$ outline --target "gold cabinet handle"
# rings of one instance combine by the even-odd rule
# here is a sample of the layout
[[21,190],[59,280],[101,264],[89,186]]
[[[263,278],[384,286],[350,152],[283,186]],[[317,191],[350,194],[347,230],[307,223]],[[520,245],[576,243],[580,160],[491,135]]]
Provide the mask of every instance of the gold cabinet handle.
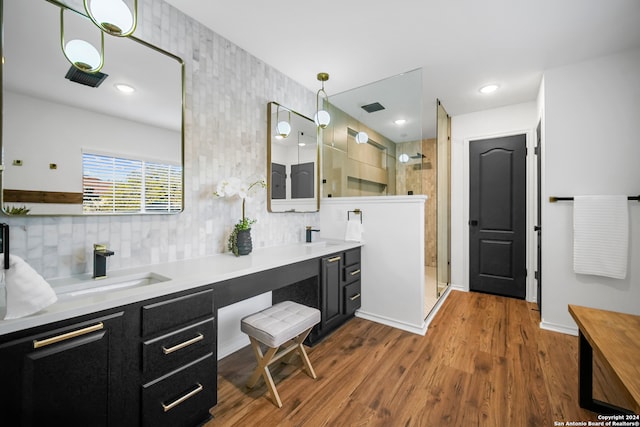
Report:
[[356,270],[350,273],[351,276],[354,276],[360,273],[362,271],[359,269],[357,270]]
[[167,405],[166,406],[163,402],[162,405],[164,412],[167,412],[175,407],[180,404],[197,394],[203,390],[203,386],[199,383],[197,383],[197,388],[191,391],[179,398]]
[[329,257],[328,262],[332,263],[340,260],[342,258],[339,256],[335,256],[337,257],[330,258]]
[[358,293],[357,294],[351,297],[350,298],[351,301],[355,301],[357,299],[361,297],[361,295],[362,294]]
[[41,340],[33,340],[33,345],[34,349],[43,347],[63,341],[83,335],[96,331],[100,330],[104,328],[104,324],[101,322],[97,323],[97,324],[77,330],[73,331],[49,338]]
[[176,351],[181,349],[198,342],[204,339],[204,336],[198,332],[197,336],[191,339],[181,343],[169,348],[162,346],[163,353],[166,355],[170,354]]

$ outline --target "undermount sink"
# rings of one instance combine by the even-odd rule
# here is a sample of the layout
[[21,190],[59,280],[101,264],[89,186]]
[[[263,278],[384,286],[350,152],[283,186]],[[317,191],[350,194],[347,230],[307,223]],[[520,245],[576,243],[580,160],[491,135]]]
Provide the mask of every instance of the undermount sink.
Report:
[[334,246],[339,245],[344,243],[343,241],[339,241],[335,240],[336,241],[328,240],[319,240],[321,241],[308,242],[304,244],[311,247],[317,247]]
[[170,278],[151,272],[146,272],[125,276],[108,278],[96,280],[92,279],[67,285],[57,286],[54,289],[59,299],[74,297],[85,295],[125,289],[151,285],[171,280]]

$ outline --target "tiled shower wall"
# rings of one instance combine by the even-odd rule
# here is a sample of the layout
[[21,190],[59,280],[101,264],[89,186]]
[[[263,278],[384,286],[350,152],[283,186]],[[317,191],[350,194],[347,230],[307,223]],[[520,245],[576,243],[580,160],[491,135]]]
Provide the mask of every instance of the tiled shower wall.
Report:
[[[226,251],[226,239],[233,225],[241,216],[240,200],[214,199],[212,194],[218,182],[225,177],[232,176],[248,179],[266,175],[267,103],[274,100],[310,117],[315,105],[315,94],[270,66],[161,0],[139,0],[139,22],[136,36],[184,59],[186,78],[185,133],[185,180],[184,211],[177,215],[145,216],[33,217],[5,217],[0,219],[10,225],[11,251],[24,259],[47,279],[89,272],[92,267],[92,243],[106,243],[116,254],[108,259],[108,269],[115,269],[154,264],[205,256]],[[318,214],[268,213],[266,209],[266,190],[247,201],[247,216],[258,219],[252,230],[254,248],[265,247],[301,241],[305,225],[318,225]],[[81,1],[75,0],[66,3],[81,9]],[[308,70],[312,73],[324,70]]]

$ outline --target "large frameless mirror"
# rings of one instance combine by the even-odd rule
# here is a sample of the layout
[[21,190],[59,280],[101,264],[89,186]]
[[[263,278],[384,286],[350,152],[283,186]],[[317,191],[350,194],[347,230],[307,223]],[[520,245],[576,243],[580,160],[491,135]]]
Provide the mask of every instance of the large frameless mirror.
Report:
[[319,210],[319,156],[316,125],[312,120],[285,107],[275,102],[269,102],[268,107],[267,173],[268,211],[273,212],[314,212]]
[[1,1],[3,22],[2,63],[2,208],[5,213],[16,215],[175,214],[183,209],[183,170],[184,64],[181,59],[134,37],[124,38],[104,35],[104,65],[99,74],[79,73],[66,58],[61,47],[61,11],[64,7],[64,40],[82,39],[100,49],[100,31],[85,15],[54,0]]

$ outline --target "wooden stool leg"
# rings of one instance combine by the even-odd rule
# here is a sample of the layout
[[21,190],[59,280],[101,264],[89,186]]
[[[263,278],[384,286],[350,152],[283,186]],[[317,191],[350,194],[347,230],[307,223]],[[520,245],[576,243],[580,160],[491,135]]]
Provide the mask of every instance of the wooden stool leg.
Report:
[[258,364],[255,371],[249,379],[247,383],[247,388],[253,388],[260,377],[262,375],[272,397],[272,401],[280,408],[282,407],[282,403],[274,383],[268,367],[269,364],[278,350],[278,347],[274,348],[269,347],[267,353],[263,355],[259,342],[252,337],[250,339]]
[[297,350],[303,363],[303,367],[304,367],[308,375],[314,379],[318,378],[317,377],[309,359],[303,344],[304,341],[311,331],[311,328],[306,331],[297,337],[295,339]]

